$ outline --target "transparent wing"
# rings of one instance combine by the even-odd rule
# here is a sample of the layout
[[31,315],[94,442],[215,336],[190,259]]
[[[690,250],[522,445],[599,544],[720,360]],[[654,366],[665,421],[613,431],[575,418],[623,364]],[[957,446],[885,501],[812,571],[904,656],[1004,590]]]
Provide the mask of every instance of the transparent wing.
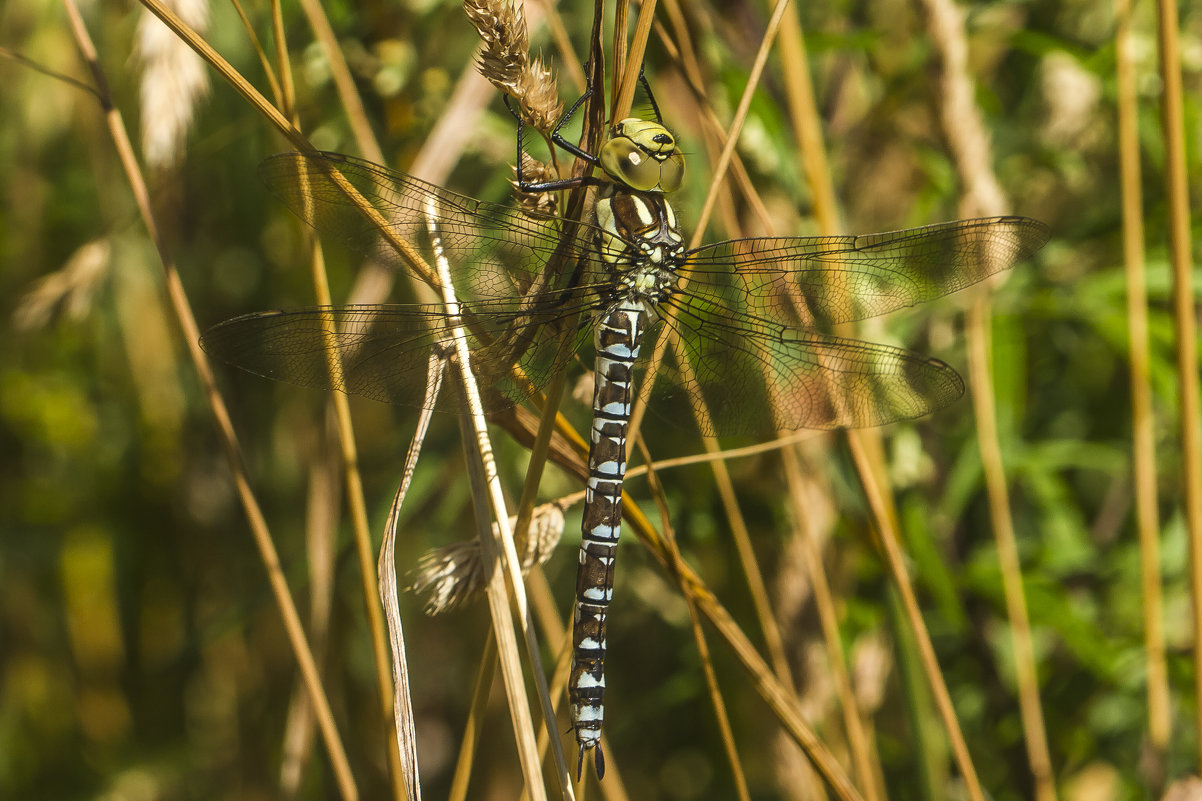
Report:
[[[768,433],[779,429],[869,426],[924,415],[957,399],[964,389],[959,376],[944,363],[892,348],[816,333],[837,323],[869,317],[956,291],[1008,267],[1037,250],[1049,237],[1045,225],[1029,219],[1005,217],[961,221],[896,232],[861,236],[732,240],[692,250],[680,270],[687,288],[666,300],[662,312],[689,368],[679,371],[677,389],[705,400],[714,418],[707,433]],[[260,168],[265,181],[306,223],[385,263],[425,273],[435,230],[452,266],[469,325],[474,373],[483,385],[496,389],[493,406],[528,396],[562,366],[573,347],[559,347],[565,336],[574,347],[589,338],[579,321],[614,296],[614,280],[593,247],[597,228],[577,223],[565,236],[558,217],[531,217],[507,206],[474,200],[377,165],[338,154],[287,153],[267,159]],[[229,320],[205,334],[204,346],[216,356],[255,373],[308,386],[337,389],[385,401],[415,405],[421,402],[428,354],[451,335],[445,312],[436,306],[373,306],[270,312]],[[330,373],[331,355],[340,367]]]
[[664,323],[687,365],[665,383],[657,382],[655,395],[682,393],[705,404],[710,418],[700,424],[706,435],[771,434],[781,430],[870,427],[925,415],[957,400],[965,390],[960,376],[945,363],[897,348],[803,331],[748,316],[732,316],[730,309],[698,295],[676,296],[665,308]]
[[868,318],[955,292],[1008,268],[1037,251],[1048,240],[1049,232],[1043,223],[1019,216],[956,221],[894,232],[855,236],[727,240],[691,251],[681,272],[689,292],[703,299],[765,319],[779,321],[796,329],[827,330],[835,324]]
[[[261,312],[227,320],[208,330],[200,341],[205,351],[218,359],[260,376],[313,388],[337,390],[386,402],[415,406],[423,404],[428,357],[433,350],[450,348],[453,327],[442,306],[398,304],[307,308]],[[578,317],[561,308],[555,315],[533,316],[514,301],[463,304],[473,372],[481,386],[490,391],[485,407],[498,408],[529,396],[545,385],[555,370],[560,369],[587,333],[574,323]],[[565,336],[576,336],[566,347],[559,347]]]
[[[595,229],[586,223],[567,223],[555,216],[527,216],[514,207],[475,200],[381,166],[342,154],[289,152],[269,157],[258,167],[262,179],[297,216],[322,233],[330,235],[358,253],[369,255],[384,263],[413,272],[432,284],[430,262],[432,225],[439,233],[445,253],[455,270],[456,289],[461,299],[507,299],[519,294],[569,288],[586,290],[604,283],[607,271],[591,246]],[[563,225],[572,225],[565,235]]]

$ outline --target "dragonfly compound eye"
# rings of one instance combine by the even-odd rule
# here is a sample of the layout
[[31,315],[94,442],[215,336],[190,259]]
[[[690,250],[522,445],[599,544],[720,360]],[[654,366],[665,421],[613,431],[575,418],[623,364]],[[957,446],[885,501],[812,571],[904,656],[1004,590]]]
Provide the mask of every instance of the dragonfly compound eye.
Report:
[[610,177],[638,191],[651,192],[672,192],[679,188],[684,175],[684,160],[676,145],[674,137],[661,124],[630,117],[616,125],[610,138],[603,146],[600,153],[601,166]]

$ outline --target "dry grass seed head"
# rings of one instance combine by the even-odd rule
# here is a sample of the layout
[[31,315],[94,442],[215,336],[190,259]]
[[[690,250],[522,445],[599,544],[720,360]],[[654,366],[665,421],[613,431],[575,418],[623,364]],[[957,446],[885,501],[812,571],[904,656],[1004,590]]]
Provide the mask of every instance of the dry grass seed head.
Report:
[[61,310],[72,320],[81,319],[91,311],[96,291],[110,272],[112,249],[108,239],[100,239],[87,243],[76,250],[62,268],[39,279],[22,299],[13,314],[13,326],[20,331],[38,330],[47,326]]
[[552,71],[541,59],[531,59],[529,55],[529,40],[526,24],[520,8],[508,0],[465,0],[465,12],[480,36],[484,46],[478,60],[478,67],[482,75],[499,89],[518,100],[523,118],[530,125],[545,134],[549,133],[559,118],[562,108],[558,100],[558,90]]
[[559,101],[557,83],[550,67],[546,66],[541,58],[535,58],[530,63],[527,70],[523,74],[520,87],[521,93],[519,98],[523,115],[532,126],[545,134],[549,134],[563,113],[562,105]]
[[[160,20],[145,10],[138,26],[136,51],[143,66],[141,86],[141,122],[143,155],[149,165],[156,167],[168,167],[180,160],[187,133],[192,123],[198,102],[208,93],[209,85],[207,69],[198,55]],[[203,34],[207,27],[209,12],[207,0],[170,0],[167,4],[187,24]]]
[[484,48],[479,57],[479,68],[482,75],[501,90],[517,97],[523,74],[528,62],[529,43],[525,21],[520,9],[507,0],[465,0],[464,6],[467,16],[477,30],[484,44]]
[[[429,615],[437,615],[454,609],[481,593],[486,583],[485,569],[480,540],[472,539],[433,549],[425,553],[410,576],[409,591],[428,594],[423,610]],[[563,534],[564,524],[564,506],[556,501],[535,508],[527,537],[516,540],[521,571],[524,576],[534,566],[547,562]],[[511,526],[516,522],[516,518],[511,518]]]
[[[523,213],[551,216],[558,214],[558,195],[555,191],[525,192],[521,190],[516,180],[517,170],[514,166],[515,180],[510,180]],[[523,151],[521,155],[522,161],[522,172],[524,180],[533,183],[541,183],[557,180],[558,176],[548,164],[535,159]]]

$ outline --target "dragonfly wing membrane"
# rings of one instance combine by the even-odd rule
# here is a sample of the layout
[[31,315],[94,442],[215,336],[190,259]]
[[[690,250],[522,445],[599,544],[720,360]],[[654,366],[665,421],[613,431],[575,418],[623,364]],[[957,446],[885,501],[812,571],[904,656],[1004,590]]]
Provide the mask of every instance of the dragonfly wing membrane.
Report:
[[785,322],[795,328],[824,330],[841,323],[865,319],[930,300],[969,287],[1035,253],[1049,238],[1045,224],[1023,217],[1000,217],[950,222],[900,231],[857,236],[770,238],[730,240],[692,250],[680,272],[692,293],[762,319]]
[[681,366],[674,382],[657,382],[657,393],[671,393],[673,383],[694,402],[703,402],[708,413],[700,425],[704,435],[771,435],[783,430],[873,427],[900,420],[918,418],[953,402],[963,394],[963,382],[954,369],[942,362],[892,347],[765,324],[752,328],[744,318],[736,327],[727,323],[730,311],[696,296],[674,300],[666,319]]
[[431,231],[437,231],[442,249],[454,268],[457,295],[462,299],[497,300],[528,292],[544,293],[570,286],[592,285],[604,277],[603,269],[588,245],[591,228],[583,223],[561,231],[559,218],[522,213],[514,207],[472,199],[379,165],[341,154],[288,152],[269,157],[259,167],[261,177],[292,212],[321,233],[328,235],[353,251],[419,277],[432,286],[437,285],[432,264]]
[[[423,405],[428,355],[439,348],[450,353],[455,326],[441,306],[395,305],[325,307],[261,312],[228,320],[207,331],[200,342],[207,353],[254,374],[307,387],[336,390],[384,402],[413,406]],[[558,327],[545,325],[546,321],[523,316],[521,325],[514,321],[521,314],[510,304],[464,304],[464,324],[472,351],[471,366],[478,383],[490,393],[485,406],[494,410],[533,396],[570,355],[570,348],[561,348]],[[520,352],[502,334],[526,333]]]

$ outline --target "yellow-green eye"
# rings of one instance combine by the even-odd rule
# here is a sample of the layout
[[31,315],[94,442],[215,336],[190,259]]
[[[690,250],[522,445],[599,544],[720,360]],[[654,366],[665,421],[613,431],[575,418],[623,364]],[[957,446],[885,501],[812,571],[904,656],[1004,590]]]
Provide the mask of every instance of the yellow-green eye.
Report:
[[684,157],[677,151],[660,164],[659,188],[662,192],[671,193],[679,189],[683,181],[685,170]]
[[672,192],[679,188],[684,175],[684,161],[670,132],[660,124],[630,117],[616,125],[610,138],[602,147],[599,158],[603,170],[612,178],[638,191]]

